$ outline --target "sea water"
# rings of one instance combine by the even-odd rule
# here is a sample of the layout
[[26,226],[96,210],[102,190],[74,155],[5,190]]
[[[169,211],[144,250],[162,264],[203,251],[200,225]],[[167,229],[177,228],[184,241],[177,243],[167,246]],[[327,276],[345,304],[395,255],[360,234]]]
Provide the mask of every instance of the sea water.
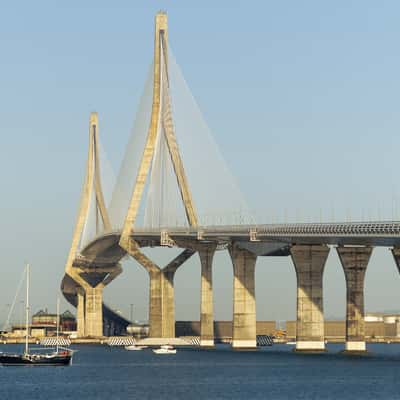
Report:
[[[0,400],[71,399],[99,400],[138,399],[283,399],[364,399],[400,399],[400,344],[370,344],[368,354],[361,356],[351,356],[340,353],[344,346],[331,344],[326,353],[318,354],[294,353],[291,345],[277,345],[250,352],[232,351],[229,346],[219,346],[214,350],[207,351],[179,349],[176,355],[156,355],[149,349],[141,351],[128,351],[118,347],[73,345],[78,352],[74,354],[73,365],[69,367],[0,367]],[[0,351],[10,351],[23,350],[20,346],[1,345]]]

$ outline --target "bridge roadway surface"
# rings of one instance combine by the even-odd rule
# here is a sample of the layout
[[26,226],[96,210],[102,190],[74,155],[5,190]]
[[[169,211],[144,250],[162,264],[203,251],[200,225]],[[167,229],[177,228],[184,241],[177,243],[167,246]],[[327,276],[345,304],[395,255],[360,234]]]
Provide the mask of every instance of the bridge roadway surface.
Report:
[[[144,229],[136,228],[132,236],[141,247],[156,247],[161,245],[161,232],[166,231],[177,247],[190,247],[190,243],[203,242],[216,242],[220,249],[226,248],[231,242],[236,242],[241,247],[253,252],[258,256],[290,256],[290,246],[294,244],[317,244],[386,247],[400,246],[400,221],[380,222],[318,223],[276,224],[252,225],[188,227],[168,227],[160,229]],[[121,231],[117,230],[104,233],[96,237],[83,248],[75,259],[73,265],[91,270],[95,273],[101,273],[101,268],[109,268],[118,264],[127,254],[119,245]],[[62,290],[65,297],[73,306],[77,307],[77,285],[69,276],[65,275],[62,282]],[[104,317],[122,326],[127,326],[129,322],[103,303],[103,313]],[[252,241],[250,232],[253,232]]]

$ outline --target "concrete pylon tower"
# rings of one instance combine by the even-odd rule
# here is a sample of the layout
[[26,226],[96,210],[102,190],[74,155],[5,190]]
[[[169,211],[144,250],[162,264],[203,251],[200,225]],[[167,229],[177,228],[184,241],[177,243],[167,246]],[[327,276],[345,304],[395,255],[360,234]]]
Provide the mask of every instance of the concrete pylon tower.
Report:
[[75,293],[77,310],[78,336],[103,336],[102,307],[102,291],[105,285],[111,282],[122,270],[119,264],[99,268],[93,275],[93,268],[97,266],[93,262],[89,263],[77,257],[83,232],[88,216],[92,200],[95,200],[96,226],[96,232],[111,230],[111,225],[105,204],[102,188],[100,170],[99,145],[98,114],[94,112],[90,114],[89,129],[89,146],[86,173],[81,196],[81,200],[71,246],[65,267],[65,271],[75,283]]
[[193,201],[180,155],[175,135],[171,106],[169,89],[168,66],[168,32],[167,15],[161,12],[156,15],[155,22],[154,70],[152,111],[148,133],[139,168],[130,202],[128,211],[124,223],[120,243],[123,248],[127,248],[129,244],[142,198],[145,185],[148,177],[151,164],[154,153],[157,136],[164,133],[175,174],[188,221],[190,226],[197,226],[197,217]]
[[165,135],[166,142],[188,222],[190,226],[197,226],[197,216],[176,139],[171,107],[169,85],[168,62],[168,30],[167,15],[163,12],[159,12],[155,18],[154,63],[153,96],[151,118],[146,141],[127,213],[124,223],[120,241],[120,245],[148,271],[150,276],[150,303],[149,320],[151,337],[175,337],[175,330],[173,284],[173,277],[177,268],[193,254],[194,250],[186,250],[182,253],[166,267],[162,269],[149,259],[145,254],[140,251],[140,245],[132,237],[135,227],[135,223],[154,154],[156,142],[158,135]]

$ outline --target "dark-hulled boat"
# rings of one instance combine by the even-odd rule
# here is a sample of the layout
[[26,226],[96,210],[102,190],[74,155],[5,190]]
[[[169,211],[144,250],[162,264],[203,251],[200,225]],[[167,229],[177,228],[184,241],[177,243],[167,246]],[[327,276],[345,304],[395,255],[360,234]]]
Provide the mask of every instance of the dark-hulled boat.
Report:
[[60,348],[58,344],[59,322],[59,300],[57,303],[57,343],[55,351],[46,353],[30,353],[29,350],[29,278],[30,267],[27,263],[26,270],[26,319],[25,323],[26,327],[25,340],[25,350],[23,354],[4,353],[0,352],[0,364],[4,366],[66,366],[71,364],[73,353],[73,351],[65,348]]
[[31,365],[54,366],[65,366],[70,365],[72,358],[72,351],[64,350],[64,351],[42,354],[38,353],[22,354],[0,353],[0,363],[4,366],[27,366]]

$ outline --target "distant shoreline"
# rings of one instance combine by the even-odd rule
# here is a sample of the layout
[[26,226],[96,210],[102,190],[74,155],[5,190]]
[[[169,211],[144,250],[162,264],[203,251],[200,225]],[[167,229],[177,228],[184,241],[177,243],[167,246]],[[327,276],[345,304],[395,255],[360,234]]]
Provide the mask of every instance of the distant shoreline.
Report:
[[[108,345],[109,337],[103,337],[101,338],[78,338],[70,339],[71,345],[78,344]],[[400,343],[400,337],[379,337],[375,338],[367,338],[364,340],[368,343],[374,343],[395,344]],[[25,343],[25,338],[8,338],[0,340],[0,345],[23,344]],[[280,338],[274,339],[274,344],[285,344],[288,342],[295,342],[295,338],[289,337],[284,339]],[[345,338],[341,337],[336,337],[330,338],[326,338],[326,343],[345,343]],[[29,339],[29,344],[40,344],[41,339],[42,340],[46,338],[35,338],[33,339]],[[228,344],[231,338],[224,338],[223,343]],[[120,336],[121,339],[130,337],[128,336]],[[142,339],[136,339],[139,341]]]

